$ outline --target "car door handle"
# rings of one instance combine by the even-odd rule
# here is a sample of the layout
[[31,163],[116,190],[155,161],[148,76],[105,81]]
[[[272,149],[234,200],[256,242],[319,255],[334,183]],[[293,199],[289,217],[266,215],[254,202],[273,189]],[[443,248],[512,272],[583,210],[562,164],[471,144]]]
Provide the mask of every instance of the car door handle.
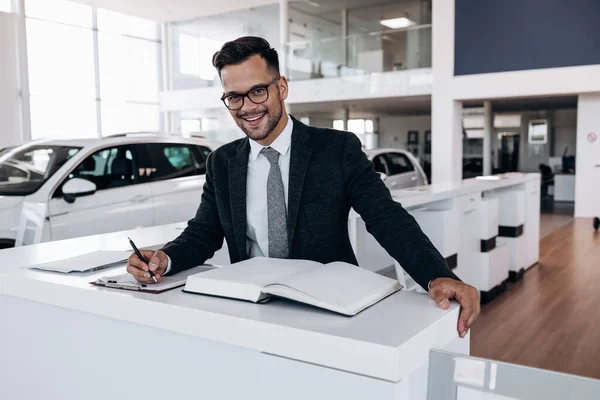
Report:
[[411,177],[411,181],[416,181],[417,179],[417,177],[413,176]]
[[142,203],[147,201],[150,197],[149,196],[141,195],[142,194],[134,196],[130,200],[130,202],[138,203]]

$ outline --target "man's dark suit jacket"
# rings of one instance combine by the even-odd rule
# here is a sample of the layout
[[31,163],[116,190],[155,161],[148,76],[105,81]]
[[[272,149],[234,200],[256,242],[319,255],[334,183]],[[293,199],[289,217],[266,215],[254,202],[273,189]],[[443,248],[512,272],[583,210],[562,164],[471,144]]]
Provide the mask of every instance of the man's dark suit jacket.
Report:
[[[362,150],[360,140],[353,133],[310,127],[294,119],[289,175],[288,214],[287,224],[290,254],[290,258],[311,260],[323,263],[342,261],[357,265],[357,260],[351,246],[348,230],[348,218],[351,207],[360,214],[368,230],[387,251],[426,290],[429,282],[440,277],[457,278],[448,267],[445,260],[422,231],[412,216],[398,203],[392,200],[390,193]],[[250,147],[248,137],[224,145],[210,154],[207,161],[206,181],[197,213],[180,236],[162,249],[172,260],[172,274],[203,263],[222,247],[223,239],[227,240],[231,263],[248,259],[246,229],[246,198],[247,170]]]

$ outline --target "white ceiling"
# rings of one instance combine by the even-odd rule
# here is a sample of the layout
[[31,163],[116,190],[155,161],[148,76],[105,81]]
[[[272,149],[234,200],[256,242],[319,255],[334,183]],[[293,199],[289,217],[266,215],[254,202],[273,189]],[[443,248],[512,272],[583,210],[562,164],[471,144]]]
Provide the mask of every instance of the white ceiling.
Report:
[[247,9],[260,6],[278,3],[278,0],[73,0],[78,2],[127,14],[161,22],[168,22],[189,20],[209,15],[213,15],[233,11]]

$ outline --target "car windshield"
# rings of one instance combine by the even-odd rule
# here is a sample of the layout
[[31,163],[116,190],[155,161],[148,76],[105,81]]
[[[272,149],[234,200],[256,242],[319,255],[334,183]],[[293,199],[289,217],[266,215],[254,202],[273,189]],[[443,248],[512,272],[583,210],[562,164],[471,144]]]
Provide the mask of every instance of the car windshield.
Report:
[[61,166],[78,152],[82,148],[78,147],[45,145],[33,145],[12,153],[7,153],[0,157],[0,195],[15,196],[23,196],[31,194],[38,190]]

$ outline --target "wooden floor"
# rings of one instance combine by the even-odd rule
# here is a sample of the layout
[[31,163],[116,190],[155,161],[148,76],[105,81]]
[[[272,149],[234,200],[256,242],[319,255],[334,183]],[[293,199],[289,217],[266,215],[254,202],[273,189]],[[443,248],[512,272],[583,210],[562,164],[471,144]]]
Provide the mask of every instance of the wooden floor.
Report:
[[526,271],[523,279],[515,284],[509,283],[507,291],[484,307],[472,330],[471,353],[474,356],[503,361],[600,379],[600,233],[594,233],[591,219],[577,218],[542,238],[540,245],[540,263]]

